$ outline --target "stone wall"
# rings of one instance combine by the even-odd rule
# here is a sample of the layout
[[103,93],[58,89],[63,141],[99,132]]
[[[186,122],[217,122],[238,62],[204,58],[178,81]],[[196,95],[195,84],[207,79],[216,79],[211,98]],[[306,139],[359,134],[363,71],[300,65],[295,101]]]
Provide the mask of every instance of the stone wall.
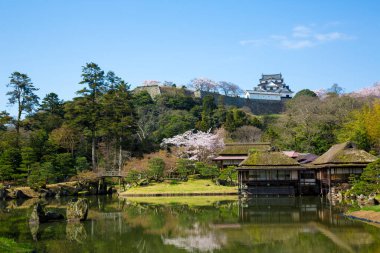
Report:
[[225,106],[234,106],[239,108],[248,107],[254,115],[273,114],[277,114],[283,112],[285,108],[285,101],[289,99],[275,100],[271,100],[251,99],[221,95],[217,93],[205,92],[201,91],[194,92],[195,97],[203,98],[204,96],[209,95],[213,96],[216,105],[221,98]]
[[157,97],[156,96],[161,94],[160,87],[157,85],[152,85],[150,86],[139,86],[134,89],[134,93],[135,92],[147,91],[153,100],[155,98],[153,97]]

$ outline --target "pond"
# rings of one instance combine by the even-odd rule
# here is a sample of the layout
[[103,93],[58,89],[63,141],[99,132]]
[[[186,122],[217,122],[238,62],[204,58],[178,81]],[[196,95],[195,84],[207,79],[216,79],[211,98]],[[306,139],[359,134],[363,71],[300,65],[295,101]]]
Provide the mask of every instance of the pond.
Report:
[[[286,198],[255,198],[245,202],[239,202],[237,197],[189,197],[167,198],[137,198],[121,199],[103,196],[104,197],[89,197],[90,209],[88,220],[82,223],[68,224],[64,221],[29,227],[28,218],[35,200],[0,202],[0,237],[12,238],[18,243],[27,243],[37,252],[74,252],[153,252],[157,253],[186,252],[232,252],[236,253],[253,252],[287,252],[291,253],[320,252],[380,252],[380,228],[363,223],[347,219],[341,215],[341,211],[331,206],[323,199],[314,197]],[[64,213],[68,199],[53,199],[45,202],[47,209]]]

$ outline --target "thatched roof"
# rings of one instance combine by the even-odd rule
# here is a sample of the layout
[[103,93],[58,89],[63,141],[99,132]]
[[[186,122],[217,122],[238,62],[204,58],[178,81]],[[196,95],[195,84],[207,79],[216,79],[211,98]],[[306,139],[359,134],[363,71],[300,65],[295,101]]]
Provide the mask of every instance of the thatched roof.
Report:
[[363,150],[359,150],[353,144],[349,142],[333,145],[330,149],[318,158],[311,163],[317,165],[326,165],[330,164],[334,165],[339,164],[339,165],[352,164],[360,164],[364,165],[374,161],[378,158],[374,156]]
[[264,142],[258,142],[256,143],[229,143],[225,144],[224,150],[218,155],[247,155],[251,152],[258,151],[266,151],[270,149],[271,147],[270,143]]
[[249,168],[256,169],[254,168],[267,169],[275,169],[282,168],[280,169],[293,168],[301,168],[300,164],[296,160],[289,157],[282,152],[276,151],[259,151],[255,152],[252,152],[247,159],[244,160],[239,166],[242,168]]

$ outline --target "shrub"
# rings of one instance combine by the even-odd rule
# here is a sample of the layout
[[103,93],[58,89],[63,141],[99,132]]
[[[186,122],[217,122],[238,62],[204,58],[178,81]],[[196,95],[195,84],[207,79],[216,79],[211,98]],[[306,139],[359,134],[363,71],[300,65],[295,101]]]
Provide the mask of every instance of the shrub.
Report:
[[180,183],[176,180],[171,180],[170,185],[176,185]]

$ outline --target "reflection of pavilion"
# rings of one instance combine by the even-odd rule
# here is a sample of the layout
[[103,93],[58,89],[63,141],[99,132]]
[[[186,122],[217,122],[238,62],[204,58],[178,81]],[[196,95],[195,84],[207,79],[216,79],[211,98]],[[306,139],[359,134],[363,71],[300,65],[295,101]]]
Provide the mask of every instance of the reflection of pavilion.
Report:
[[267,198],[263,197],[261,198],[251,198],[247,201],[243,202],[239,205],[239,218],[240,222],[247,223],[296,223],[319,222],[331,225],[337,225],[343,222],[346,225],[353,223],[344,218],[342,218],[341,213],[335,211],[326,199],[313,197],[299,198],[277,197],[279,198]]

